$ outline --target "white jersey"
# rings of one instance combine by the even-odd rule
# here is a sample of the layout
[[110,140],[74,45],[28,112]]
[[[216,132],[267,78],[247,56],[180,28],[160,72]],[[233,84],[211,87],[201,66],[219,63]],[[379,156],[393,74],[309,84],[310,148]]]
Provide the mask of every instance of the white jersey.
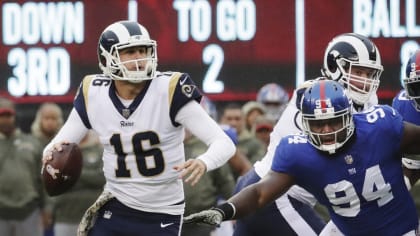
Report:
[[107,182],[105,190],[109,191],[120,201],[128,206],[142,211],[167,213],[172,214],[183,214],[184,208],[184,195],[182,181],[179,177],[179,173],[172,168],[185,161],[183,144],[184,130],[175,120],[175,116],[180,108],[191,100],[201,98],[199,93],[188,76],[180,73],[161,73],[155,78],[147,82],[147,88],[127,107],[123,105],[117,96],[111,79],[102,75],[94,75],[85,77],[75,99],[74,106],[85,126],[96,131],[104,148],[103,159],[104,165],[103,169]]

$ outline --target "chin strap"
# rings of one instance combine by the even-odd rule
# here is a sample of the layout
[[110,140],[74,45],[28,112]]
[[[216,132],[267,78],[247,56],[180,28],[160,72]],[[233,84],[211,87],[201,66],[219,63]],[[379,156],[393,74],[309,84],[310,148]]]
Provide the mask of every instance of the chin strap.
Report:
[[354,102],[353,103],[353,107],[356,112],[358,112],[363,111],[364,107],[364,105],[360,105]]

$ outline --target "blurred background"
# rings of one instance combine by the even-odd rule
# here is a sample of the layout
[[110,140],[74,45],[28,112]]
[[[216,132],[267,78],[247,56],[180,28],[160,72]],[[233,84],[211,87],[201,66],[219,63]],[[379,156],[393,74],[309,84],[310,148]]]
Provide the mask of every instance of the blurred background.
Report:
[[370,37],[377,45],[381,53],[384,69],[378,94],[381,103],[389,103],[401,88],[401,78],[408,54],[420,46],[420,0],[386,0],[382,1],[368,0],[339,1],[325,0],[267,0],[263,1],[249,0],[167,0],[163,1],[149,0],[91,0],[86,1],[1,1],[0,46],[0,96],[10,98],[17,104],[19,126],[27,133],[40,103],[53,101],[63,108],[65,118],[71,109],[74,96],[81,81],[85,75],[99,73],[97,57],[97,40],[104,27],[117,20],[129,19],[138,21],[148,29],[151,36],[158,44],[158,70],[163,71],[179,71],[189,73],[203,93],[219,107],[231,101],[242,103],[256,99],[257,92],[263,85],[273,82],[278,83],[290,94],[299,82],[319,76],[327,43],[336,35],[347,32],[356,32]]

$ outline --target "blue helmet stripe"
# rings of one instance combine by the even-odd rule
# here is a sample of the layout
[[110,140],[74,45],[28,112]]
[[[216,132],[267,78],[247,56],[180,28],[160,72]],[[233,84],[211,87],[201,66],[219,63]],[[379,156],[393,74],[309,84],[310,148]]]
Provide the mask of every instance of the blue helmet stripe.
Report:
[[130,21],[125,21],[120,23],[123,24],[127,29],[130,35],[130,36],[137,35],[141,35],[143,34],[140,28],[137,23],[129,22]]

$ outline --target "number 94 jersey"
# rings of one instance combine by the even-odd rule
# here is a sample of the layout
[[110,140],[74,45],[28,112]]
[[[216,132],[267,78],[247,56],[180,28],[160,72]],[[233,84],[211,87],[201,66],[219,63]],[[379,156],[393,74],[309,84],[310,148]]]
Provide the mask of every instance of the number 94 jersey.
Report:
[[404,183],[400,155],[400,141],[402,137],[403,126],[402,117],[389,106],[375,106],[365,112],[358,113],[353,115],[356,128],[352,138],[341,148],[335,154],[331,155],[322,152],[312,146],[304,135],[293,135],[284,137],[276,150],[271,170],[289,174],[294,177],[296,184],[304,188],[314,195],[320,203],[327,207],[332,220],[344,235],[402,235],[417,228],[418,220],[415,205]]
[[159,73],[157,77],[146,82],[145,89],[126,107],[117,96],[113,80],[102,75],[92,75],[84,78],[74,101],[74,106],[86,127],[97,132],[104,147],[103,160],[104,165],[103,169],[107,181],[105,189],[109,191],[120,201],[128,206],[142,211],[175,214],[183,214],[184,206],[184,197],[182,181],[179,177],[179,173],[173,170],[174,166],[185,161],[183,144],[184,130],[180,124],[175,121],[176,114],[185,104],[192,100],[200,100],[201,96],[197,88],[187,74],[167,72]]

